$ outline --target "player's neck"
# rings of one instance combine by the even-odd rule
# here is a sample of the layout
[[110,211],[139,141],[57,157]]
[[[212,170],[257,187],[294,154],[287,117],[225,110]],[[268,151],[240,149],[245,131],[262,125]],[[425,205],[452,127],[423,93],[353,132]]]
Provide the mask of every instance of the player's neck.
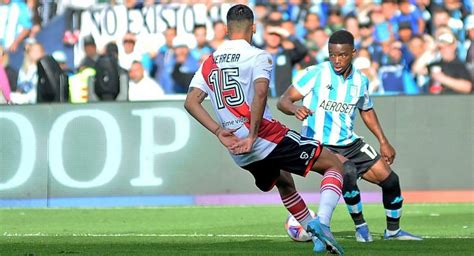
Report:
[[248,42],[250,45],[252,38],[252,34],[240,33],[234,33],[229,35],[230,40],[244,40]]
[[341,75],[342,75],[344,79],[347,79],[350,75],[352,73],[353,67],[352,69],[352,64],[349,64],[349,65],[346,69]]

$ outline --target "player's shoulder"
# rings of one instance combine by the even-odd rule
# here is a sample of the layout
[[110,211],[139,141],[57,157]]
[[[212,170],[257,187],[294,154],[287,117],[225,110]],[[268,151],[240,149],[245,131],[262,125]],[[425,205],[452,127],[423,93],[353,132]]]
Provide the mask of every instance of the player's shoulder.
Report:
[[306,69],[305,67],[305,72],[308,73],[314,74],[315,75],[319,74],[323,72],[327,72],[330,71],[329,66],[329,62],[323,62],[321,63],[309,66]]
[[362,80],[361,81],[364,85],[368,85],[369,81],[368,77],[362,72],[356,68],[352,69],[354,70],[354,78],[358,79]]
[[252,55],[254,55],[257,63],[267,63],[270,65],[274,64],[273,63],[273,60],[272,55],[268,52],[262,49],[257,48],[253,46],[252,47]]

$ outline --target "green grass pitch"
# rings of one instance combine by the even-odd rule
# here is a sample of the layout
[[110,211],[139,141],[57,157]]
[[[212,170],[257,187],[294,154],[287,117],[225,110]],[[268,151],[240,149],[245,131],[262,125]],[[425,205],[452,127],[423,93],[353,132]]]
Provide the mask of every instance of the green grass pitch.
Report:
[[[287,214],[283,206],[231,206],[201,207],[122,208],[84,209],[0,209],[0,255],[164,255],[312,255],[312,243],[300,243],[291,241],[286,235],[284,225]],[[345,249],[347,255],[385,255],[389,256],[402,255],[474,255],[474,204],[405,204],[402,219],[402,227],[408,231],[425,237],[424,241],[385,241],[381,239],[385,223],[384,210],[381,204],[366,205],[364,212],[375,241],[369,244],[363,244],[355,242],[352,222],[344,206],[340,204],[336,210],[333,220],[332,229],[337,239]]]

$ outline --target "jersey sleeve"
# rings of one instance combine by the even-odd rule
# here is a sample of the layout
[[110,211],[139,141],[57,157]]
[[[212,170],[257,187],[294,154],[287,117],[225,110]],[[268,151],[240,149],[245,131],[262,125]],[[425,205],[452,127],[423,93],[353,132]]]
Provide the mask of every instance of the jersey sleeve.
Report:
[[271,79],[271,75],[273,66],[273,62],[272,57],[269,53],[265,52],[263,52],[256,57],[255,66],[253,70],[253,83],[256,79],[261,78],[265,78],[269,80]]
[[194,75],[191,81],[189,86],[190,88],[192,87],[200,89],[208,94],[209,94],[208,88],[209,88],[202,74],[202,64],[201,66],[198,70]]
[[19,5],[20,13],[19,18],[18,16],[19,21],[18,22],[22,28],[27,29],[31,29],[32,27],[32,21],[30,17],[30,12],[27,5],[25,4],[21,4],[23,5]]
[[369,95],[369,89],[368,91],[369,82],[368,78],[366,76],[362,76],[362,82],[363,80],[361,87],[361,96],[357,104],[357,107],[362,110],[368,110],[372,108],[373,108],[373,102]]
[[293,82],[293,86],[300,94],[304,96],[308,94],[313,88],[315,86],[315,82],[317,78],[317,76],[320,76],[320,69],[314,66],[311,66],[302,71],[299,72]]

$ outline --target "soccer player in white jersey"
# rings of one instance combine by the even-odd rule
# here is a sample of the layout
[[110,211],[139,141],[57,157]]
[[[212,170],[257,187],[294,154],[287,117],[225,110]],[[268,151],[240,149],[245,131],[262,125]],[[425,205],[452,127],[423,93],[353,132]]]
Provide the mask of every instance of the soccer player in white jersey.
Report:
[[[228,150],[235,162],[254,176],[256,186],[264,192],[269,191],[276,185],[283,203],[288,210],[314,238],[315,244],[313,250],[318,252],[327,250],[332,253],[343,255],[343,251],[334,238],[329,227],[331,217],[342,192],[342,164],[336,155],[325,149],[315,140],[301,137],[298,133],[290,130],[271,116],[267,103],[270,76],[272,72],[272,58],[270,54],[250,45],[255,28],[253,11],[245,5],[235,5],[227,12],[227,32],[231,40],[225,42],[208,58],[204,61],[191,82],[185,103],[186,110],[206,128],[215,135]],[[320,185],[321,197],[317,218],[312,218],[305,203],[297,191],[290,173],[306,176],[310,170],[324,174]],[[218,120],[214,120],[201,104],[207,96],[209,96]]]
[[[391,170],[390,166],[395,158],[395,151],[384,134],[373,107],[373,103],[368,94],[368,78],[353,67],[351,62],[356,52],[354,48],[354,36],[349,32],[342,29],[333,33],[329,40],[329,61],[307,68],[286,91],[278,101],[278,108],[286,114],[293,115],[299,120],[303,121],[302,135],[320,141],[325,147],[336,153],[344,164],[344,175],[343,196],[350,214],[355,224],[356,240],[360,242],[369,242],[373,240],[363,216],[360,192],[356,182],[360,177],[381,187],[383,195],[383,204],[386,211],[387,228],[384,233],[384,239],[409,240],[422,240],[420,238],[400,229],[400,220],[403,199],[397,174]],[[357,108],[361,117],[368,128],[378,140],[380,145],[380,154],[353,131]],[[293,103],[303,100],[303,105],[299,106]]]

